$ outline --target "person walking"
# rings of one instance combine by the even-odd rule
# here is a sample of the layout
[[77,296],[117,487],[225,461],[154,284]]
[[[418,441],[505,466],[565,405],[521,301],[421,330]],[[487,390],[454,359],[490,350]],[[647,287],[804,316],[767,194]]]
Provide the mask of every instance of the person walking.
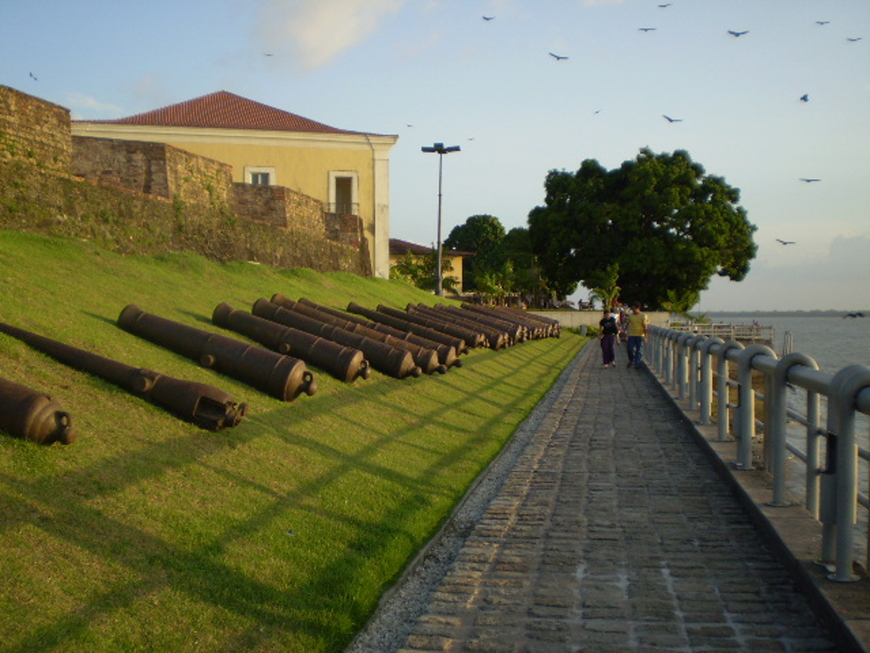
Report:
[[599,336],[603,359],[603,365],[605,368],[609,366],[615,367],[616,366],[614,349],[619,328],[614,315],[609,310],[605,309],[603,316],[599,323]]
[[634,303],[631,308],[632,312],[627,319],[627,325],[626,329],[628,337],[627,347],[629,367],[633,366],[640,369],[643,363],[643,346],[647,336],[647,327],[649,323],[648,316],[642,312],[639,303]]

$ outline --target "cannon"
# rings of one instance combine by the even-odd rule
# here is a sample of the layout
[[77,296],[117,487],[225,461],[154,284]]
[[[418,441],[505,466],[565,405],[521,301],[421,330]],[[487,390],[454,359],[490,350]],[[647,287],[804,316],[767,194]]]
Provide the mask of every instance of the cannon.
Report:
[[426,374],[438,372],[442,374],[447,371],[447,367],[440,364],[437,353],[433,350],[368,328],[357,322],[322,311],[311,302],[307,303],[296,302],[276,292],[272,298],[272,302],[289,310],[297,312],[317,320],[346,330],[386,344],[398,349],[406,350],[410,352],[416,365]]
[[301,360],[218,334],[212,333],[147,313],[137,306],[130,304],[123,309],[118,318],[118,325],[125,330],[194,360],[202,365],[232,377],[283,401],[291,401],[304,392],[310,397],[317,391],[314,376]]
[[462,362],[458,359],[455,346],[435,341],[418,335],[410,331],[400,329],[384,324],[364,319],[363,317],[323,306],[305,298],[300,298],[298,303],[315,308],[326,314],[354,323],[381,333],[434,351],[438,358],[439,363],[446,368],[462,366]]
[[55,443],[69,444],[75,440],[69,413],[62,410],[61,406],[48,395],[16,382],[0,377],[0,429],[15,437],[47,445]]
[[134,367],[51,339],[1,322],[0,331],[18,339],[62,363],[104,379],[200,427],[216,431],[224,428],[238,426],[248,407],[245,403],[237,404],[229,394],[210,385],[178,379],[149,369]]
[[493,306],[462,303],[462,309],[484,316],[491,317],[508,323],[517,325],[521,327],[523,334],[522,339],[539,339],[546,336],[545,330],[542,324],[537,324],[527,319],[520,313],[510,314],[497,310]]
[[400,379],[410,376],[419,377],[423,372],[414,362],[410,352],[397,349],[386,344],[325,323],[277,305],[261,297],[253,304],[252,313],[257,316],[319,336],[350,347],[354,347],[362,351],[372,367],[386,374]]
[[450,306],[445,304],[437,304],[434,308],[439,311],[445,312],[467,322],[480,325],[485,328],[494,330],[503,334],[504,339],[506,344],[513,344],[526,340],[527,331],[524,327],[516,322],[512,322],[492,316],[486,316],[480,313],[454,306]]
[[428,340],[453,348],[458,356],[467,352],[467,345],[463,339],[425,326],[421,324],[413,322],[378,311],[364,307],[352,301],[347,306],[347,312],[367,318],[373,323],[390,327],[402,331],[408,332]]
[[409,314],[421,315],[434,320],[439,320],[456,327],[461,327],[482,335],[485,346],[495,350],[508,346],[508,338],[506,334],[496,329],[481,324],[420,303],[416,305],[408,304],[406,309]]
[[352,382],[357,378],[368,379],[372,373],[368,362],[360,350],[342,345],[333,341],[242,311],[234,309],[227,303],[221,303],[215,309],[212,316],[212,322],[217,326],[231,330],[246,336],[273,350],[283,354],[293,353],[297,357],[325,371],[341,381]]
[[485,337],[480,333],[440,320],[433,319],[428,316],[416,313],[403,311],[379,304],[377,307],[378,312],[391,316],[400,318],[450,335],[462,339],[468,348],[477,348],[486,344]]

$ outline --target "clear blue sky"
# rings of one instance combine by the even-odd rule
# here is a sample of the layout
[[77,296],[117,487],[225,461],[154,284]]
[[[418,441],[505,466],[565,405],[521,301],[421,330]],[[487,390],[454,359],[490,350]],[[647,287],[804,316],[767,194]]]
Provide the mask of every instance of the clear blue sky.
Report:
[[[0,0],[0,82],[72,109],[74,118],[112,118],[135,114],[223,89],[339,128],[400,135],[391,157],[391,235],[425,245],[436,241],[437,157],[419,150],[437,141],[463,149],[444,158],[444,236],[473,214],[492,214],[508,229],[526,225],[527,212],[544,201],[543,181],[549,169],[575,170],[589,157],[612,169],[647,146],[659,153],[686,149],[692,158],[742,192],[741,203],[757,228],[759,252],[744,283],[713,280],[700,305],[701,310],[870,308],[870,2],[866,0],[672,0],[593,0]],[[749,32],[735,38],[727,30]],[[548,52],[569,57],[558,62]]]

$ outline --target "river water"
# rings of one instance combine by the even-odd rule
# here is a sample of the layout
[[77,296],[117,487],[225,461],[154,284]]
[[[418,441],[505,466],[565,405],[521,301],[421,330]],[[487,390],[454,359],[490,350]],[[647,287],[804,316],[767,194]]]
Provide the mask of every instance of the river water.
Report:
[[[713,313],[706,316],[715,323],[748,324],[756,322],[760,325],[773,327],[775,341],[772,347],[780,357],[783,353],[787,333],[791,334],[793,343],[792,350],[808,355],[816,361],[822,371],[832,375],[846,366],[860,364],[870,367],[870,311],[864,311],[865,317],[854,318],[810,313],[803,315],[772,313]],[[859,508],[857,530],[855,540],[855,559],[867,565],[868,545],[868,512]],[[804,464],[795,456],[791,456],[788,468],[788,490],[802,502],[804,490]],[[860,447],[870,449],[870,417],[858,414],[855,421],[856,435]],[[791,419],[788,426],[788,439],[794,446],[806,451],[806,427]],[[859,493],[870,496],[870,465],[862,461],[859,465]],[[789,407],[802,414],[806,415],[806,393],[798,390],[789,394]],[[822,399],[822,429],[826,424],[827,405]]]

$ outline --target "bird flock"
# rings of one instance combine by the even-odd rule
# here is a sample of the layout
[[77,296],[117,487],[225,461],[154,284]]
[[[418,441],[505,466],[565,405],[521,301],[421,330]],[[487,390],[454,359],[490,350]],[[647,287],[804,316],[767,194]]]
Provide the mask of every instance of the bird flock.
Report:
[[[745,29],[741,30],[727,29],[726,33],[732,37],[738,39],[750,33],[750,30]],[[556,62],[563,62],[568,60],[569,56],[552,52],[548,52],[549,56]],[[661,115],[669,124],[679,123],[683,122],[683,118],[675,118],[666,114]],[[799,181],[809,184],[822,181],[818,178],[814,178],[800,177]],[[658,28],[647,26],[645,27],[639,27],[638,31],[645,33],[656,32]],[[783,246],[793,245],[797,242],[777,238],[776,242]],[[802,103],[809,103],[809,94],[805,93],[797,98]],[[846,37],[847,42],[854,43],[863,40],[863,37]],[[656,5],[659,9],[666,9],[672,7],[674,3],[665,3]],[[820,27],[830,24],[829,20],[816,20],[815,24]],[[493,20],[497,17],[490,15],[483,15],[482,19],[488,22]],[[592,114],[598,114],[602,111],[598,109]]]

